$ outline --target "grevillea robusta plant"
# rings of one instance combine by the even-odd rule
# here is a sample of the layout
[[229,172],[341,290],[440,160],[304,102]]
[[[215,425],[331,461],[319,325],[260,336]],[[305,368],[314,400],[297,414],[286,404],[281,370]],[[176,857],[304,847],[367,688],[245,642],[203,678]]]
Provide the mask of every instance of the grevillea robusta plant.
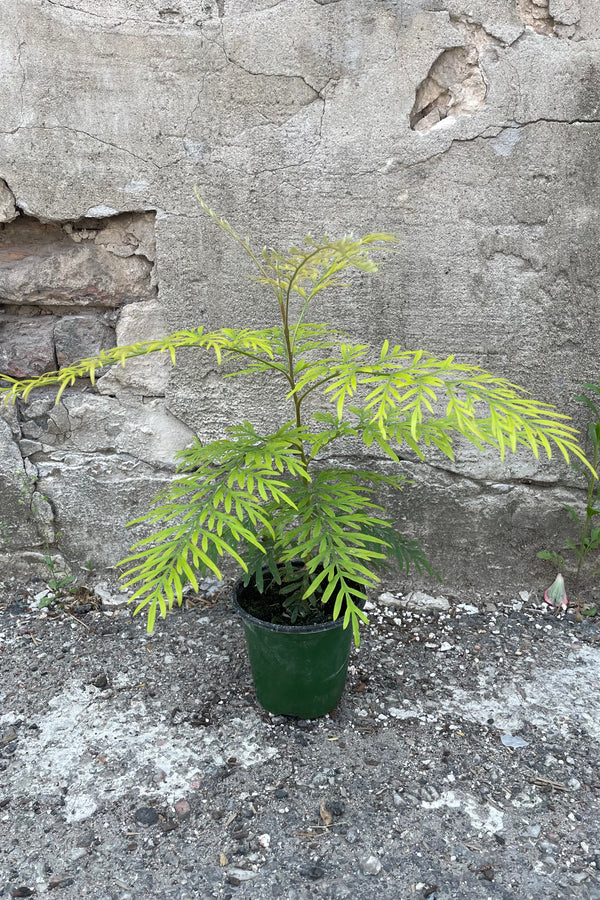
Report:
[[[177,352],[184,347],[215,355],[217,363],[237,364],[235,378],[267,377],[276,382],[289,411],[273,432],[264,434],[260,423],[240,422],[232,426],[227,436],[202,445],[198,440],[178,454],[179,464],[174,480],[135,523],[143,523],[151,532],[133,546],[123,577],[137,604],[136,612],[147,607],[149,631],[153,629],[157,610],[164,617],[175,602],[181,604],[185,585],[210,572],[221,575],[220,558],[228,554],[262,592],[265,566],[284,593],[282,616],[292,623],[305,624],[327,604],[352,627],[358,643],[362,600],[377,581],[380,566],[394,559],[402,568],[432,571],[418,543],[399,534],[379,501],[381,492],[402,489],[405,480],[397,451],[409,449],[422,459],[424,447],[432,447],[453,458],[453,437],[462,436],[482,451],[490,446],[503,455],[524,445],[536,456],[541,450],[551,457],[553,446],[566,458],[585,459],[574,430],[554,408],[531,398],[524,390],[476,366],[460,364],[451,356],[444,359],[384,343],[379,349],[353,340],[334,325],[308,320],[312,300],[324,290],[341,289],[351,270],[375,274],[379,256],[395,244],[393,234],[381,233],[316,240],[309,236],[302,246],[282,252],[269,247],[257,252],[199,198],[203,210],[236,242],[251,262],[256,280],[273,294],[273,321],[253,328],[223,328],[213,332],[195,326],[160,339],[116,347],[57,371],[22,381],[3,377],[4,401],[26,400],[35,389],[58,384],[57,403],[64,389],[82,378],[93,380],[100,369],[148,354],[167,353],[175,365]],[[398,465],[398,474],[384,474],[378,469],[331,464],[338,443],[356,439]]]

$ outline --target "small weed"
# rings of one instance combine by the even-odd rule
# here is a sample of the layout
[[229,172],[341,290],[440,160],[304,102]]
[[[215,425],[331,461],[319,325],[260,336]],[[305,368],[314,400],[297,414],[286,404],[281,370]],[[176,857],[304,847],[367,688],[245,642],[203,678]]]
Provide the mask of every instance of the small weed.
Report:
[[[60,569],[55,561],[50,554],[49,548],[47,546],[45,551],[44,560],[49,572],[49,577],[47,581],[47,586],[50,592],[47,597],[43,598],[39,603],[39,608],[49,608],[53,609],[60,608],[62,599],[63,600],[72,593],[75,582],[75,577]],[[60,537],[60,533],[56,535],[57,541]]]
[[[592,470],[575,463],[570,464],[574,471],[583,478],[587,489],[585,515],[580,515],[571,505],[565,505],[567,514],[575,526],[575,537],[567,540],[567,548],[572,552],[576,566],[574,578],[574,590],[578,589],[584,563],[590,555],[600,548],[600,525],[595,524],[600,516],[600,479],[593,474],[598,471],[600,463],[600,380],[597,384],[585,383],[582,388],[591,393],[591,397],[583,393],[574,399],[584,404],[592,414],[593,418],[588,427],[588,436],[590,447],[588,459]],[[558,571],[567,567],[564,556],[555,550],[541,550],[537,555],[540,559],[550,560]],[[581,611],[583,615],[595,616],[599,608],[595,605]],[[600,574],[600,565],[590,573],[590,577]]]

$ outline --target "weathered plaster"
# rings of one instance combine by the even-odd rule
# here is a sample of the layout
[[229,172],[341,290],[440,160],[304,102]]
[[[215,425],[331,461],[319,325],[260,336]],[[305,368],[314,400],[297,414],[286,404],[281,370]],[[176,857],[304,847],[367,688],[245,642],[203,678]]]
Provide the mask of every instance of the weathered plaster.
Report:
[[[32,231],[61,238],[10,272],[0,266],[5,319],[0,359],[16,364],[15,337],[36,333],[36,347],[63,357],[109,338],[127,342],[191,324],[248,325],[273,312],[260,289],[247,280],[244,259],[199,212],[193,193],[195,182],[212,206],[260,243],[288,243],[311,231],[391,229],[401,236],[401,251],[376,275],[324,300],[314,317],[332,317],[360,339],[394,341],[481,363],[570,412],[581,381],[598,374],[598,141],[600,133],[600,27],[595,0],[375,0],[300,0],[140,2],[136,0],[0,0],[0,90],[0,177],[0,217],[7,235]],[[168,477],[169,455],[195,432],[209,439],[238,417],[274,420],[273,398],[252,382],[240,399],[218,376],[211,360],[181,353],[174,379],[162,360],[104,374],[96,390],[66,396],[58,410],[20,411],[2,441],[14,472],[31,466],[35,489],[49,499],[65,556],[80,563],[92,546],[98,566],[108,566],[125,553],[131,538],[120,528]],[[519,457],[503,466],[489,454],[481,459],[462,449],[455,464],[432,457],[424,464],[406,463],[416,483],[402,498],[397,514],[408,530],[420,534],[449,579],[463,577],[468,556],[474,580],[518,581],[535,565],[535,553],[561,526],[561,503],[578,496],[564,467]],[[105,260],[104,303],[90,302],[81,274]],[[42,537],[22,523],[18,550],[37,553]],[[450,99],[417,106],[436,79]],[[417,131],[420,113],[430,104],[440,109],[440,119]],[[145,238],[123,238],[150,222],[157,262]],[[16,523],[21,508],[11,492],[9,523]],[[93,239],[74,240],[81,230],[94,231]],[[57,316],[51,338],[47,320]]]

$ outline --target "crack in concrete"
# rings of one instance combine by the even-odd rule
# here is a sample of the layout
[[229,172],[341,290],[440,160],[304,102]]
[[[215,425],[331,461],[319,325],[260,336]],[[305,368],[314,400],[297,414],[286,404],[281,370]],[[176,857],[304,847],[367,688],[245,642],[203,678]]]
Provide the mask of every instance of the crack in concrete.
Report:
[[26,75],[22,60],[22,51],[24,46],[26,46],[26,41],[20,38],[17,51],[17,65],[21,73],[21,83],[19,88],[20,106],[20,117],[22,122],[24,115],[25,106],[24,101],[24,92],[26,80]]
[[172,161],[161,165],[151,160],[140,156],[127,148],[121,147],[111,142],[89,132],[66,125],[19,125],[14,130],[6,131],[0,131],[1,135],[11,135],[16,133],[21,130],[30,131],[34,131],[39,130],[45,132],[51,130],[60,130],[76,134],[85,136],[102,144],[124,153],[145,164],[154,167],[157,171],[172,165]]
[[[301,105],[307,106],[321,98],[321,90],[315,88],[303,75],[292,75],[285,73],[267,73],[254,71],[246,67],[229,57],[224,48],[223,48],[227,61],[232,65],[249,75],[256,77],[295,80],[300,80],[313,92],[314,96],[309,102]],[[326,83],[328,84],[331,79]]]
[[385,165],[385,172],[381,167],[376,170],[368,170],[355,173],[362,175],[378,173],[383,174],[395,171],[400,168],[411,169],[436,159],[447,154],[455,143],[461,144],[474,142],[480,140],[490,140],[496,138],[507,130],[520,130],[534,125],[543,123],[570,126],[600,125],[600,119],[566,119],[542,117],[536,119],[519,122],[514,122],[496,125],[489,124],[482,132],[470,137],[453,137],[448,145],[441,150],[415,162],[403,164],[395,160],[396,166],[391,166],[388,161]]
[[90,12],[89,10],[81,10],[74,6],[69,5],[64,3],[57,2],[57,0],[45,0],[46,4],[56,7],[70,10],[76,12],[81,15],[87,15],[102,19],[107,19],[110,18],[99,13]]
[[[223,20],[220,24],[221,36],[221,42],[209,38],[205,39],[216,46],[222,53],[227,64],[233,66],[251,77],[297,80],[305,84],[313,94],[309,101],[301,104],[300,108],[305,108],[316,102],[322,102],[322,107],[318,127],[318,138],[317,145],[321,143],[326,101],[325,94],[331,84],[336,82],[336,78],[329,77],[322,87],[316,88],[304,75],[284,73],[267,73],[253,70],[233,59],[227,51]],[[310,162],[317,151],[316,147],[310,153],[308,157],[291,164],[270,167],[262,169],[253,169],[253,174],[262,174],[272,172],[280,172],[287,169],[295,169]],[[198,103],[187,119],[184,138],[187,139],[187,130],[195,111],[199,105],[199,98]],[[236,167],[228,163],[226,167],[228,171],[233,171],[247,174],[247,170]],[[282,125],[263,115],[265,126]],[[225,167],[221,163],[213,161],[213,164],[219,167]],[[187,157],[185,155],[175,162],[180,162]],[[297,113],[292,113],[289,118],[293,117]]]
[[223,22],[221,22],[221,31],[222,43],[215,42],[223,53],[227,62],[250,75],[256,76],[293,79],[300,79],[310,89],[314,92],[315,96],[311,102],[313,102],[320,97],[322,91],[331,80],[330,78],[323,87],[319,88],[309,82],[305,76],[301,74],[277,73],[266,73],[252,70],[243,65],[231,57],[226,47],[226,42]]
[[[140,156],[127,148],[121,147],[109,141],[81,129],[76,129],[71,126],[55,125],[43,126],[43,130],[64,130],[76,134],[85,136],[102,144],[111,148],[127,154],[141,162],[153,166],[158,170],[163,167],[153,161]],[[42,126],[29,126],[32,128],[42,128]]]
[[449,22],[464,36],[464,43],[462,47],[451,46],[444,49],[432,63],[427,74],[416,88],[414,105],[409,117],[411,129],[422,131],[431,129],[447,116],[473,115],[484,106],[488,87],[485,67],[482,62],[486,53],[513,48],[532,31],[557,38],[573,37],[578,14],[571,13],[564,22],[550,15],[550,0],[517,0],[517,12],[524,25],[523,31],[513,41],[508,42],[495,36],[480,23],[473,20],[470,16],[449,14]]

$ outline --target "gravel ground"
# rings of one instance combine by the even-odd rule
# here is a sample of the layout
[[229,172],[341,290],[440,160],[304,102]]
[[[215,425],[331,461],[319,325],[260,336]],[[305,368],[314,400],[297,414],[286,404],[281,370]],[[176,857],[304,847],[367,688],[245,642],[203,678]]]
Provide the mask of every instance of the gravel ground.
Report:
[[256,703],[240,623],[233,616],[226,591],[207,584],[205,594],[147,636],[143,620],[114,607],[106,589],[68,601],[56,615],[37,609],[40,584],[4,591],[0,609],[0,897],[28,897],[50,892],[57,900],[84,897],[112,900],[168,898],[385,900],[471,898],[600,898],[600,630],[597,620],[552,615],[534,596],[452,597],[430,610],[431,598],[413,597],[411,610],[401,594],[384,593],[370,608],[372,627],[364,631],[361,649],[352,651],[347,690],[337,711],[323,719],[307,721],[271,716]]

